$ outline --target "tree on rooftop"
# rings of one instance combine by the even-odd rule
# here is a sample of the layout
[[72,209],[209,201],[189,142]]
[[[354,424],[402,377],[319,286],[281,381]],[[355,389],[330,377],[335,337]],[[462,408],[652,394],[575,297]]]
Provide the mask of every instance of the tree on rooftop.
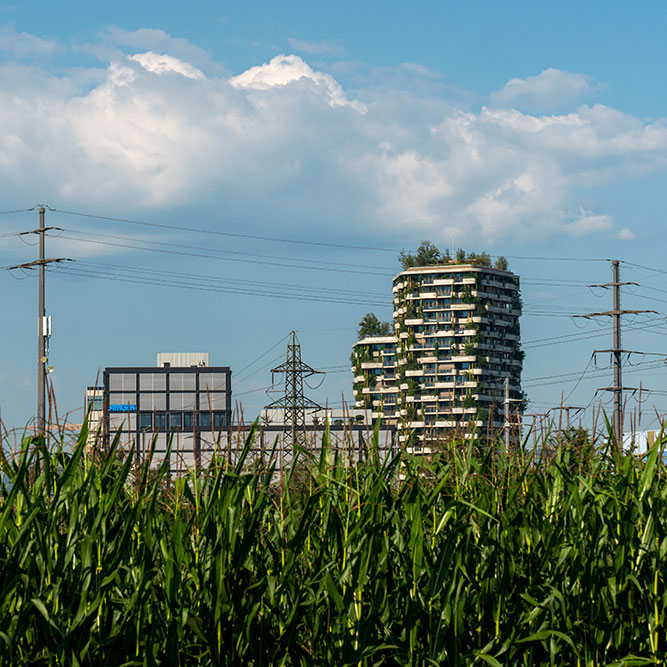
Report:
[[410,252],[402,251],[398,258],[404,270],[415,267],[422,267],[443,264],[457,263],[462,264],[466,263],[484,267],[493,267],[500,270],[506,271],[510,270],[506,257],[499,256],[494,264],[490,255],[486,252],[477,253],[473,252],[467,252],[461,248],[457,250],[453,260],[448,249],[443,253],[431,242],[426,240],[421,242],[416,252]]
[[402,251],[399,256],[399,261],[404,269],[415,267],[427,266],[439,264],[444,260],[438,248],[431,242],[426,240],[421,242],[415,254]]
[[494,265],[494,268],[502,271],[508,271],[509,269],[509,264],[507,259],[503,256],[498,256],[498,257]]
[[360,340],[367,337],[374,336],[390,336],[392,333],[392,323],[380,321],[374,313],[367,313],[359,323],[358,338]]

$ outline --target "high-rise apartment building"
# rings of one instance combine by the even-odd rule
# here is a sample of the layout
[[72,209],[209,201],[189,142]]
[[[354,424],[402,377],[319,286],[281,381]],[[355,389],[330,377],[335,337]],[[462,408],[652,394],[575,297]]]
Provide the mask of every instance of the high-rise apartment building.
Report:
[[473,264],[449,262],[445,264],[408,268],[393,279],[394,308],[393,319],[395,335],[391,337],[371,337],[362,339],[354,346],[353,365],[356,406],[371,409],[373,418],[397,424],[400,441],[405,441],[411,431],[415,433],[419,444],[432,442],[455,430],[468,437],[475,433],[477,438],[485,438],[504,424],[504,383],[508,377],[512,412],[523,409],[523,395],[520,384],[523,355],[520,346],[519,318],[521,313],[518,276],[508,271]]

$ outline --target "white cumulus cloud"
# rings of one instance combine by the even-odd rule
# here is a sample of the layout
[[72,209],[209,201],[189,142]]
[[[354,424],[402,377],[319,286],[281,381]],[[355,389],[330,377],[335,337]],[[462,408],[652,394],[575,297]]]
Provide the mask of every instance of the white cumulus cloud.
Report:
[[10,62],[0,65],[0,197],[31,202],[38,191],[42,200],[124,214],[219,202],[227,214],[260,226],[288,220],[295,228],[334,224],[350,233],[361,231],[446,241],[483,243],[522,239],[545,240],[560,234],[632,240],[632,230],[616,228],[611,212],[592,206],[586,192],[602,184],[624,184],[649,172],[667,169],[667,124],[663,118],[650,122],[603,105],[582,106],[545,116],[509,107],[462,108],[442,93],[368,84],[362,91],[345,90],[335,78],[294,55],[281,55],[232,77],[205,73],[181,55],[147,50],[118,57],[90,81],[74,80],[69,74]]
[[580,73],[573,73],[549,67],[536,76],[530,76],[524,79],[518,78],[513,78],[508,81],[503,88],[491,94],[491,102],[497,106],[509,106],[531,111],[545,111],[564,106],[591,95],[601,87],[592,78]]
[[244,88],[258,90],[266,90],[279,86],[286,86],[291,83],[303,80],[310,81],[326,93],[330,106],[352,106],[360,111],[364,110],[363,105],[356,101],[350,102],[347,98],[341,86],[331,75],[321,72],[316,72],[297,55],[280,55],[275,57],[268,63],[251,68],[230,80],[231,85],[237,88]]
[[201,71],[189,64],[172,56],[165,54],[157,54],[150,51],[145,53],[130,56],[129,59],[137,62],[146,70],[155,74],[176,73],[191,79],[200,79],[205,77]]

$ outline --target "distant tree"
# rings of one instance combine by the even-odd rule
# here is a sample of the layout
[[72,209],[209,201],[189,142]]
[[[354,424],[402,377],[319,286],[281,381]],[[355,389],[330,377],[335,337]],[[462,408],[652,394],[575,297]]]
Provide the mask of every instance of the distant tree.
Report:
[[466,251],[461,248],[460,248],[456,251],[456,255],[455,258],[457,262],[464,262],[466,259]]
[[404,270],[409,268],[427,266],[438,264],[442,262],[443,258],[438,248],[431,242],[426,240],[421,242],[415,254],[402,251],[398,258]]
[[494,267],[495,269],[503,271],[508,271],[509,269],[509,264],[507,260],[504,256],[499,256],[496,260]]
[[380,321],[374,313],[367,313],[359,323],[358,336],[358,340],[371,336],[389,336],[392,332],[392,323]]

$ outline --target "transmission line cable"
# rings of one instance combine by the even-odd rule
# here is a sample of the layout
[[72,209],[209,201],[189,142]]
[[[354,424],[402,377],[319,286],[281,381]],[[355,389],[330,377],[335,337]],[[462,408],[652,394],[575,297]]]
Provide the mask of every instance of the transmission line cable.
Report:
[[93,268],[100,267],[100,270],[113,270],[125,272],[130,275],[147,273],[151,277],[155,275],[163,276],[163,275],[180,278],[188,278],[210,282],[225,282],[234,283],[244,287],[250,285],[264,287],[296,289],[341,295],[347,294],[358,297],[367,297],[371,299],[383,299],[387,295],[379,293],[371,292],[349,291],[338,288],[331,288],[311,286],[303,283],[296,284],[246,280],[202,274],[196,274],[158,269],[151,269],[143,267],[134,267],[126,265],[120,265],[82,260],[77,260],[77,265],[89,266]]
[[[269,255],[258,253],[228,250],[224,250],[208,247],[195,246],[184,244],[159,241],[152,239],[140,239],[135,237],[131,237],[63,228],[62,227],[61,231],[89,236],[128,241],[136,243],[149,244],[183,249],[216,252],[245,256],[296,262],[306,262],[331,265],[335,266],[358,267],[358,263],[352,263],[336,262],[318,259],[309,260],[305,260],[301,258]],[[392,267],[383,267],[371,266],[367,268],[390,271],[394,271]],[[86,239],[78,239],[81,241],[86,241]],[[50,235],[57,237],[61,235]],[[68,238],[63,235],[62,238]]]
[[270,292],[220,286],[208,286],[193,284],[188,284],[181,281],[155,280],[144,278],[109,275],[93,271],[62,266],[57,269],[48,269],[64,275],[68,275],[116,281],[134,284],[141,284],[162,287],[172,287],[199,291],[225,293],[275,298],[290,300],[297,300],[318,302],[382,307],[387,305],[365,300],[345,298],[337,299],[332,297],[309,294],[288,294],[281,292]]
[[252,366],[261,359],[274,349],[284,342],[289,336],[289,334],[287,334],[271,347],[253,360],[242,369],[236,373],[240,375],[246,370]]
[[364,271],[349,269],[331,268],[319,266],[310,266],[290,264],[257,260],[223,257],[215,255],[173,250],[165,248],[153,248],[124,243],[71,237],[64,235],[59,235],[58,238],[87,243],[138,250],[142,250],[147,252],[162,253],[174,255],[197,257],[244,263],[278,266],[288,268],[324,271],[367,275],[388,276],[389,274],[371,271]]
[[51,209],[55,212],[66,215],[78,216],[86,218],[118,222],[157,228],[169,229],[188,232],[249,239],[276,242],[337,248],[367,250],[387,252],[400,252],[396,249],[348,244],[343,244],[276,237],[235,233],[216,230],[197,228],[161,223],[154,223],[129,219],[56,209]]

